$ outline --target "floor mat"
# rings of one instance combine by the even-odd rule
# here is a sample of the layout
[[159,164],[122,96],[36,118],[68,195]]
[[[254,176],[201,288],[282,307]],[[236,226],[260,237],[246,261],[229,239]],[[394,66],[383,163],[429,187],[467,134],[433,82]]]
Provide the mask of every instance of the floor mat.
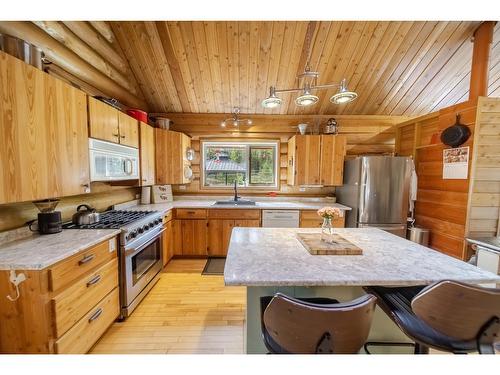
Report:
[[224,270],[226,258],[222,257],[209,257],[207,260],[206,264],[202,272],[202,275],[222,275],[224,274]]

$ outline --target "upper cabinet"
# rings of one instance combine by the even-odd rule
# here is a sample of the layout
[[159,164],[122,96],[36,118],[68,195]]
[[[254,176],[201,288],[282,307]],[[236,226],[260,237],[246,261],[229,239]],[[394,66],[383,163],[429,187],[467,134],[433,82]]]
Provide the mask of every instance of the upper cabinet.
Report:
[[90,137],[121,144],[132,147],[139,148],[139,129],[137,120],[103,102],[89,96],[89,131]]
[[191,139],[185,134],[178,132],[155,128],[155,137],[156,147],[155,151],[156,157],[156,180],[158,184],[185,184],[191,182],[191,163],[187,160],[186,153],[187,149],[191,146]]
[[287,174],[287,183],[290,185],[313,185],[336,186],[342,185],[343,181],[343,167],[346,148],[346,137],[342,135],[296,135],[291,138],[288,143]]
[[155,184],[155,149],[154,132],[154,128],[140,121],[140,144],[141,184],[142,186],[151,185]]
[[0,143],[0,204],[87,193],[90,182],[89,167],[86,94],[62,81],[54,78],[40,70],[0,51],[0,128],[1,132]]

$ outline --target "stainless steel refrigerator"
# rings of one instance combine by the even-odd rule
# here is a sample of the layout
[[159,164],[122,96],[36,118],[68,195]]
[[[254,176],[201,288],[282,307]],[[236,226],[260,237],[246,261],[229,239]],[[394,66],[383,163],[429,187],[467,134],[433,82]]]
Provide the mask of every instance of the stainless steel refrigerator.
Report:
[[336,188],[337,202],[353,208],[346,214],[346,227],[376,227],[405,238],[406,232],[406,221],[408,212],[411,169],[411,159],[406,157],[374,156],[362,156],[345,162],[344,169],[344,185]]

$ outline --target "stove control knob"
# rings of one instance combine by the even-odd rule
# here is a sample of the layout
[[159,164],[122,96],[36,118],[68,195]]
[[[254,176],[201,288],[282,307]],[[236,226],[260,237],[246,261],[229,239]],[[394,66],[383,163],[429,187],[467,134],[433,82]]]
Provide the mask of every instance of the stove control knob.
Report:
[[162,223],[162,219],[159,218],[155,220],[155,224],[159,224]]
[[131,232],[127,237],[127,239],[132,239],[136,237],[137,235],[137,230],[136,232],[135,230]]
[[137,229],[137,232],[141,234],[142,233],[144,232],[144,228],[142,227],[141,227]]

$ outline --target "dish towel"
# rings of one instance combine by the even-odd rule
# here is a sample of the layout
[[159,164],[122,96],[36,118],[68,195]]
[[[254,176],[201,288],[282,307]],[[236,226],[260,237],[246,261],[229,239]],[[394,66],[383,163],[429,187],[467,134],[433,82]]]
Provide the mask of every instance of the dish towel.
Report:
[[415,165],[413,160],[412,158],[410,162],[411,164],[411,175],[410,179],[409,200],[409,207],[411,214],[412,219],[414,216],[414,203],[417,199],[418,179],[416,172]]

